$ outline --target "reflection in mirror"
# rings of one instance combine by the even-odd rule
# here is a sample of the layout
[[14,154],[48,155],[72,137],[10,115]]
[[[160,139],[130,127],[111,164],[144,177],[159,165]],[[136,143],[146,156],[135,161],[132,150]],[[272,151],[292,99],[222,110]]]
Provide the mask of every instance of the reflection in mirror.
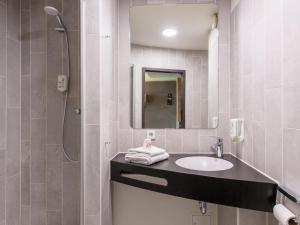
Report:
[[216,128],[218,124],[218,45],[219,37],[217,15],[217,8],[215,4],[175,4],[171,5],[157,5],[135,6],[130,9],[131,45],[131,81],[132,85],[131,94],[132,100],[131,126],[137,128]]
[[185,100],[185,71],[177,70],[158,69],[150,68],[143,68],[143,75],[142,94],[143,98],[142,109],[142,128],[184,128],[185,111],[185,107],[183,107]]

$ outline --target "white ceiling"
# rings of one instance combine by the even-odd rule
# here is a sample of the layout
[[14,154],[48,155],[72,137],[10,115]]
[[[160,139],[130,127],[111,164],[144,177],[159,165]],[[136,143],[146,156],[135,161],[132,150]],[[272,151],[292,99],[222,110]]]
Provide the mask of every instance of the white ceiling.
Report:
[[[195,50],[207,50],[208,46],[208,36],[213,20],[213,15],[218,12],[216,4],[174,4],[172,5],[157,5],[135,6],[130,9],[131,42],[133,44],[143,45],[147,46],[169,48]],[[177,29],[177,35],[169,38],[162,36],[162,31],[168,28]]]

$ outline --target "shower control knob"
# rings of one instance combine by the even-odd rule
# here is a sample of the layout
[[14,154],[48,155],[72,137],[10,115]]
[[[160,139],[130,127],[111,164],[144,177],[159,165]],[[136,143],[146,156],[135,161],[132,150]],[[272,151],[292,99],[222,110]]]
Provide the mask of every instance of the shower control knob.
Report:
[[81,112],[80,108],[76,108],[75,107],[74,112],[79,115],[81,114]]

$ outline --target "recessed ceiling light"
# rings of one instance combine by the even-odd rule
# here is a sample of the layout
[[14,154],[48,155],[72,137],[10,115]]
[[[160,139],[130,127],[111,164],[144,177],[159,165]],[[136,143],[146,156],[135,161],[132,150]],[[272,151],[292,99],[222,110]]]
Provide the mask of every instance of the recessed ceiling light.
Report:
[[176,35],[177,33],[178,32],[174,29],[166,29],[164,30],[163,30],[162,34],[164,35],[162,36],[171,37],[172,37]]

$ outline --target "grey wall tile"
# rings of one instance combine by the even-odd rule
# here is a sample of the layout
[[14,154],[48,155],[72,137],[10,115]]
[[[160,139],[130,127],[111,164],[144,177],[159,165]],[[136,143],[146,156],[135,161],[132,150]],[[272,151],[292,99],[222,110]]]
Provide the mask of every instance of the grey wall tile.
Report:
[[18,41],[7,39],[7,103],[8,107],[20,107],[20,55],[20,44]]
[[31,57],[31,114],[32,118],[43,118],[45,117],[46,109],[46,66],[45,61],[46,55],[43,53],[41,53],[36,54],[32,54]]
[[63,7],[63,14],[66,26],[70,29],[68,30],[79,30],[80,28],[80,2],[78,1],[75,2],[71,0],[64,0],[64,6],[66,6],[67,7]]
[[299,102],[298,100],[300,96],[300,89],[296,86],[284,86],[283,91],[283,126],[289,128],[295,128],[299,129],[300,127],[299,108]]
[[45,150],[45,131],[46,121],[43,119],[32,119],[31,122],[31,179],[33,183],[45,183],[45,169],[46,165]]
[[87,34],[99,34],[100,30],[100,25],[99,27],[100,19],[99,20],[100,16],[99,6],[100,2],[96,0],[91,0],[86,6],[86,24],[84,24],[86,31]]
[[20,224],[20,174],[18,173],[13,176],[7,178],[6,183],[6,211],[5,209],[6,215],[6,224],[9,225],[13,225]]
[[7,1],[7,37],[15,41],[18,41],[20,37],[20,1],[18,0],[9,0],[11,1]]
[[31,214],[30,219],[31,217],[31,224],[34,225],[45,225],[46,223],[46,200],[45,184],[43,183],[32,183],[31,186],[31,211],[30,209]]
[[0,27],[0,38],[6,38],[6,34],[7,30],[6,31],[7,23],[7,5],[2,3],[0,5],[0,14],[1,18]]
[[5,76],[6,74],[6,37],[7,32],[6,27],[7,22],[6,17],[6,12],[7,8],[6,4],[0,4],[0,74],[1,76]]
[[22,206],[29,206],[30,204],[30,142],[28,141],[22,141],[21,144],[21,202]]
[[120,129],[118,132],[118,151],[120,152],[124,152],[125,150],[123,149],[127,149],[132,147],[132,138],[133,134],[132,130],[124,130]]
[[20,224],[23,225],[30,225],[30,206],[26,206],[22,205],[21,208],[21,220]]
[[197,130],[182,130],[182,151],[185,152],[195,153],[199,152],[199,131]]
[[100,139],[99,141],[100,133],[100,126],[90,125],[86,127],[87,140],[87,144],[85,149],[87,149],[85,161],[84,162],[86,166],[85,177],[85,206],[84,210],[86,214],[91,215],[95,215],[100,212]]
[[297,193],[300,194],[299,188],[298,188],[300,184],[299,174],[300,164],[296,162],[299,159],[300,155],[299,149],[300,139],[300,132],[299,130],[289,129],[284,129],[283,140],[283,147],[284,151],[283,156],[283,168],[284,182],[285,186],[286,186]]
[[29,11],[22,11],[21,14],[21,74],[24,75],[29,74],[30,72],[30,15]]
[[6,196],[5,187],[5,150],[0,150],[0,161],[1,165],[0,170],[0,221],[5,221],[5,194]]
[[30,77],[28,76],[23,76],[21,79],[21,140],[29,140],[30,138],[30,110],[31,112],[30,105],[31,107],[30,100],[30,93],[31,89],[30,84]]
[[51,79],[56,80],[58,75],[62,75],[62,62],[63,64],[62,57],[62,48],[64,43],[64,35],[54,30],[54,26],[51,26],[47,32],[47,79]]
[[[6,48],[6,42],[7,42],[6,38],[0,37],[0,76],[6,76],[6,60],[7,58],[6,51],[7,53]],[[1,4],[0,6],[1,8]]]
[[20,170],[20,163],[19,165],[20,159],[20,109],[12,108],[14,109],[8,109],[7,112],[7,151],[6,155],[7,159],[7,169],[6,167],[7,176],[12,176],[17,174]]
[[[296,41],[300,36],[300,31],[297,26],[298,22],[296,18],[298,18],[298,13],[300,9],[300,5],[298,1],[282,1],[283,21],[283,34],[288,34],[292,32],[294,35],[283,35],[283,56],[284,60],[283,67],[283,82],[285,86],[295,86],[299,87],[300,81],[299,75],[300,67],[297,57],[298,53],[300,49],[300,43]],[[294,28],[296,25],[296,29]]]
[[30,0],[22,0],[21,3],[21,10],[24,11],[28,11],[30,8]]
[[230,207],[219,205],[218,208],[218,225],[237,225],[237,209],[232,207]]
[[44,206],[36,205],[35,204],[37,203],[33,202],[31,206],[31,225],[46,225],[46,208]]
[[229,44],[225,44],[220,47],[219,50],[220,57],[219,58],[220,62],[219,63],[219,110],[221,112],[229,112],[229,107],[230,87],[230,48]]
[[253,148],[254,166],[261,171],[265,172],[265,129],[262,124],[255,122],[257,123],[253,123],[253,132],[254,130],[253,137]]
[[278,225],[279,224],[277,219],[274,217],[273,213],[268,213],[268,224],[266,225]]
[[0,78],[0,149],[5,149],[6,147],[6,79],[4,78]]
[[57,81],[55,80],[47,80],[47,144],[61,144],[62,142],[62,131],[63,127],[62,123],[63,117],[64,99],[64,95],[57,91]]
[[100,216],[98,215],[87,215],[85,218],[84,224],[85,223],[87,225],[98,225],[100,222]]
[[85,158],[87,165],[96,170],[98,171],[96,172],[100,172],[100,164],[99,166],[100,160],[100,142],[98,138],[100,137],[100,127],[97,125],[89,125],[85,127],[86,131],[86,139],[87,137],[86,148],[88,149],[86,152],[86,158]]
[[252,224],[261,225],[265,225],[266,221],[266,216],[264,212],[256,211],[253,210],[239,209],[239,217],[240,225],[254,225]]
[[61,146],[57,145],[47,145],[46,149],[47,153],[47,169],[46,173],[47,181],[47,210],[61,210],[62,206],[62,181],[63,177],[62,162],[62,150]]
[[46,14],[45,14],[43,9],[44,5],[43,1],[36,0],[32,0],[30,6],[30,20],[31,40],[31,52],[44,52],[46,49]]
[[31,202],[33,203],[32,206],[34,205],[35,206],[45,207],[46,201],[46,191],[45,193],[46,188],[45,183],[31,183]]
[[62,215],[61,211],[50,211],[52,212],[47,212],[47,225],[62,225]]
[[85,78],[87,83],[86,82],[86,87],[87,87],[85,91],[84,96],[86,96],[85,110],[86,116],[86,124],[98,124],[100,121],[100,110],[99,81],[100,81],[99,74],[100,70],[99,65],[99,52],[97,51],[93,51],[93,49],[98,49],[99,47],[99,40],[98,36],[94,35],[88,35],[86,41],[87,41],[86,52],[88,60],[86,66],[86,71],[87,77]]
[[282,145],[282,119],[281,121],[282,113],[282,107],[281,102],[282,92],[281,88],[276,88],[274,89],[266,90],[265,95],[266,110],[265,111],[265,119],[266,151],[266,171],[270,176],[279,181],[282,181],[282,150],[283,152]]
[[[80,172],[80,163],[71,163],[67,162],[69,163],[64,163],[63,168],[63,178],[64,176],[63,185],[63,224],[66,225],[71,224],[75,225],[79,225],[80,223],[80,198],[78,197],[73,197],[76,196],[80,196],[80,186],[81,182],[80,177],[81,173]],[[97,180],[96,178],[93,179]]]
[[265,18],[266,16],[266,22],[265,20],[266,28],[266,68],[266,74],[265,81],[266,79],[265,87],[267,88],[280,86],[282,83],[282,76],[281,71],[282,65],[281,61],[282,53],[282,45],[281,47],[282,35],[273,35],[276,34],[280,34],[282,29],[282,22],[283,18],[282,16],[283,12],[282,11],[281,0],[272,1],[268,0],[265,0],[265,5],[267,8]]
[[177,153],[181,152],[182,150],[181,148],[182,144],[181,131],[179,130],[168,130],[167,128],[166,133],[166,149],[168,152]]

